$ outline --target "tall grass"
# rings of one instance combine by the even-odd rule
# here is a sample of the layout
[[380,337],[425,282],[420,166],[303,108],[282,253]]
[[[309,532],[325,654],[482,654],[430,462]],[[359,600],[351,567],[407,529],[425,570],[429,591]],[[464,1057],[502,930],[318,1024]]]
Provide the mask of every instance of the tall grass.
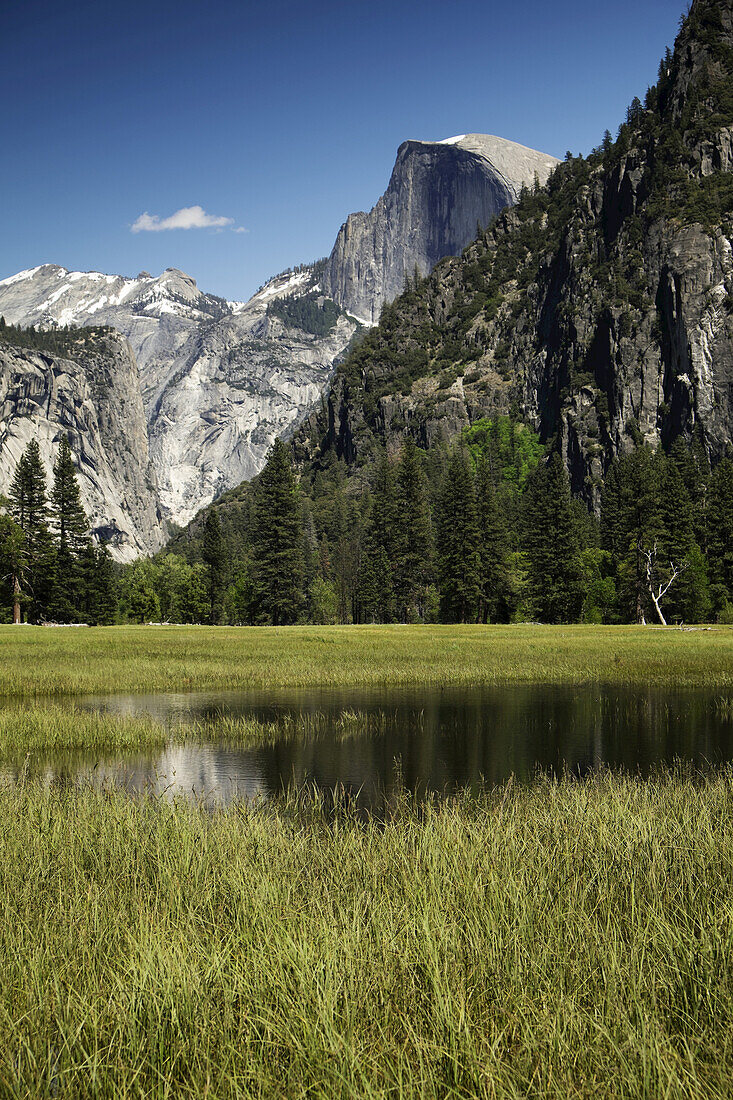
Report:
[[14,756],[18,753],[44,750],[77,749],[121,751],[165,744],[169,737],[164,725],[148,716],[119,716],[79,710],[74,707],[47,704],[39,706],[9,707],[0,708],[0,757]]
[[209,690],[258,687],[526,683],[530,682],[648,684],[733,686],[733,627],[685,631],[648,627],[544,627],[522,625],[505,627],[462,626],[312,627],[272,628],[136,627],[54,630],[29,627],[0,627],[0,695]]
[[525,788],[509,784],[478,797],[417,804],[399,797],[380,821],[360,818],[342,807],[327,816],[318,798],[303,791],[273,805],[238,805],[217,812],[88,790],[76,795],[30,787],[0,790],[0,1094],[4,1096],[227,1097],[718,1097],[730,1095],[733,1063],[733,773],[729,769],[707,778],[665,773],[650,781],[605,773],[583,783],[542,779]]

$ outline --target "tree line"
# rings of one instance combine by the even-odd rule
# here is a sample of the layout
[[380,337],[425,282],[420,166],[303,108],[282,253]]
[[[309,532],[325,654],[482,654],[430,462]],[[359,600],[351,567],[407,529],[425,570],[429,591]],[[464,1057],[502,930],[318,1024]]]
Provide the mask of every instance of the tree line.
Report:
[[561,456],[546,452],[535,433],[507,416],[477,422],[452,443],[421,450],[407,437],[398,455],[376,452],[368,466],[355,473],[331,456],[297,478],[289,446],[278,440],[256,481],[207,509],[200,521],[155,557],[116,567],[106,547],[94,544],[81,501],[69,438],[61,437],[49,488],[37,441],[31,441],[17,465],[0,520],[0,562],[6,620],[103,623],[160,621],[221,624],[505,622],[522,621],[603,623],[733,621],[733,462],[726,457],[711,469],[701,448],[676,442],[667,453],[643,445],[614,462],[607,473],[598,517],[572,496]]
[[287,445],[277,442],[261,475],[236,500],[226,500],[208,509],[198,531],[180,536],[165,553],[124,568],[120,604],[128,619],[248,624],[450,622],[667,622],[733,621],[733,464],[727,457],[710,470],[702,452],[678,442],[668,453],[643,446],[617,460],[608,470],[598,518],[571,495],[567,473],[558,453],[546,453],[534,432],[504,416],[477,422],[456,441],[423,451],[407,438],[398,455],[376,454],[367,473],[348,476],[344,463],[333,459],[297,480]]
[[0,498],[0,577],[6,590],[5,613],[12,621],[111,624],[116,621],[118,608],[116,571],[107,547],[95,545],[92,539],[89,522],[83,508],[69,439],[65,434],[60,440],[49,492],[47,475],[36,439],[29,442],[16,467],[7,498]]

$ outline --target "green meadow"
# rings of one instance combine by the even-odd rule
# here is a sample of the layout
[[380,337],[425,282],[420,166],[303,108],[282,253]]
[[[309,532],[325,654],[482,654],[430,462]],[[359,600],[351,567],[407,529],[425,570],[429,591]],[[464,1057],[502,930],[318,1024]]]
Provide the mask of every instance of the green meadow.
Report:
[[[210,690],[254,687],[607,682],[720,688],[720,706],[729,708],[733,678],[733,628],[517,627],[103,628],[0,628],[0,776],[0,935],[0,1097],[235,1098],[336,1097],[635,1098],[730,1097],[733,1075],[733,772],[729,765],[700,775],[681,766],[649,778],[599,771],[583,781],[546,777],[433,800],[391,792],[374,816],[332,793],[302,787],[274,799],[218,807],[82,785],[51,787],[22,762],[50,750],[90,750],[102,760],[188,737],[247,747],[324,733],[324,715],[216,719],[167,730],[153,719],[83,711],[74,697],[82,693]],[[344,710],[335,733],[345,740],[378,731],[380,716]]]
[[11,1097],[507,1097],[729,1097],[733,1065],[733,775],[729,768],[707,778],[678,771],[647,780],[603,773],[585,781],[539,779],[526,788],[510,783],[482,794],[414,805],[407,796],[394,798],[379,821],[338,806],[327,814],[318,796],[303,791],[270,804],[236,805],[215,812],[107,792],[46,791],[33,784],[0,790],[0,1095]]
[[187,626],[82,628],[0,627],[0,696],[232,689],[253,687],[481,684],[544,682],[577,684],[594,682],[729,687],[733,684],[733,627],[688,628],[583,626],[553,627],[522,624],[514,626],[494,626],[198,627]]

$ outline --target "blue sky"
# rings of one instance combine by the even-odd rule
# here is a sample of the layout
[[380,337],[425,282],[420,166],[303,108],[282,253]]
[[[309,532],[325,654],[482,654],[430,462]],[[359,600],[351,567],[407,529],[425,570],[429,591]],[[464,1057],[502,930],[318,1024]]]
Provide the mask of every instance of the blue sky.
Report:
[[[0,98],[4,106],[0,187],[0,277],[45,262],[125,274],[179,267],[195,277],[202,288],[229,298],[246,299],[271,273],[328,253],[342,221],[352,210],[369,209],[385,188],[399,143],[408,138],[435,140],[466,132],[494,133],[561,157],[567,151],[586,153],[622,120],[627,104],[655,81],[659,59],[677,33],[681,0],[621,0],[602,6],[579,0],[435,3],[406,0],[355,2],[272,0],[256,5],[230,0],[127,0],[123,3],[26,0],[4,7]],[[164,228],[165,220],[185,209],[172,223],[190,228]]]

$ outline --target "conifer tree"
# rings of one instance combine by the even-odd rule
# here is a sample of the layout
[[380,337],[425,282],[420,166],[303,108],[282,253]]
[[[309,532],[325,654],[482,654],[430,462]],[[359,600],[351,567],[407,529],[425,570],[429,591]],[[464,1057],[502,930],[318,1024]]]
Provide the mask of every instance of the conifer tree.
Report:
[[44,616],[51,596],[55,572],[55,554],[48,522],[48,503],[46,489],[46,474],[41,457],[38,442],[34,439],[29,442],[16,467],[9,491],[11,514],[23,532],[25,541],[26,565],[24,586],[26,593],[25,603],[30,621],[36,621]]
[[82,597],[81,608],[85,622],[91,625],[112,625],[116,620],[118,602],[117,597],[117,586],[113,562],[107,546],[103,545],[97,548],[89,538],[78,560]]
[[630,617],[637,622],[645,622],[650,608],[646,569],[646,553],[660,536],[662,526],[659,511],[660,464],[657,456],[649,447],[643,446],[614,463],[607,472],[601,503],[601,546],[610,553],[616,569],[616,585],[622,622]]
[[659,498],[658,502],[660,525],[658,544],[659,576],[666,581],[673,563],[684,570],[667,593],[665,616],[690,622],[704,620],[709,610],[709,589],[706,563],[696,541],[692,501],[681,472],[679,461],[660,455]]
[[297,489],[288,447],[280,440],[276,440],[266,464],[256,484],[252,512],[251,542],[253,577],[253,599],[257,621],[281,625],[294,622],[303,601],[302,585],[303,573],[302,548],[302,532]]
[[728,604],[733,603],[733,461],[724,457],[713,470],[709,485],[707,546],[714,606],[716,611],[720,611]]
[[378,462],[374,475],[372,489],[365,520],[360,557],[358,592],[361,620],[368,622],[393,622],[396,615],[395,605],[396,601],[394,574],[397,546],[398,512],[394,469],[384,451]]
[[209,622],[215,626],[221,622],[223,611],[224,580],[226,563],[226,558],[221,526],[217,510],[212,507],[207,514],[204,523],[202,555],[208,570]]
[[454,451],[447,469],[438,503],[436,523],[436,569],[442,622],[475,622],[478,608],[480,571],[479,529],[473,470],[466,448],[460,445]]
[[550,623],[573,622],[579,618],[583,600],[582,575],[580,559],[580,545],[567,474],[560,455],[555,452],[546,464],[539,464],[528,483],[527,544],[533,605],[539,620]]
[[118,605],[117,584],[114,564],[108,548],[105,543],[95,550],[95,572],[93,588],[92,609],[94,622],[98,625],[112,625],[116,622]]
[[70,622],[77,621],[83,597],[83,584],[80,559],[88,539],[89,525],[81,503],[80,493],[68,435],[61,437],[58,455],[53,468],[54,479],[51,495],[51,508],[56,541],[56,559],[55,582],[50,602],[50,614],[59,621]]
[[73,556],[82,552],[86,542],[89,528],[88,521],[81,502],[80,492],[68,435],[63,435],[60,441],[58,454],[53,469],[53,486],[51,496],[53,523],[60,544],[65,544]]
[[508,552],[506,525],[499,509],[492,473],[490,454],[484,451],[479,460],[476,473],[476,491],[480,542],[479,547],[480,561],[479,574],[480,604],[479,617],[482,622],[503,621],[506,617],[507,556]]
[[8,603],[12,609],[12,622],[17,625],[21,623],[21,605],[28,567],[27,544],[22,528],[9,515],[0,515],[0,583],[6,595]]
[[414,618],[423,619],[425,612],[425,594],[431,577],[432,537],[428,503],[417,449],[409,437],[404,443],[397,470],[395,489],[395,501],[397,516],[395,539],[394,582],[397,605],[397,617],[402,621],[410,621]]

